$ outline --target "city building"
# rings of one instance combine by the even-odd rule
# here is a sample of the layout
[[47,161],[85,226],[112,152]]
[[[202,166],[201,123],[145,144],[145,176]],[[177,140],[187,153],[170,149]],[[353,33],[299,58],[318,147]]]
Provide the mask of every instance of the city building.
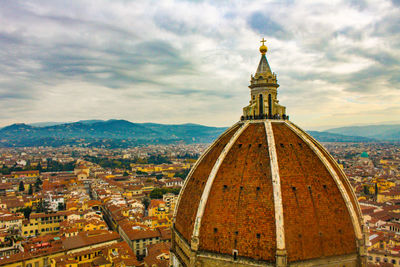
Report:
[[260,47],[261,59],[255,75],[251,77],[249,106],[245,107],[240,121],[227,130],[204,152],[190,172],[179,198],[175,214],[172,235],[171,266],[338,266],[349,267],[366,265],[366,244],[367,232],[356,196],[346,175],[333,158],[322,145],[297,126],[288,120],[286,109],[277,101],[277,76],[271,70],[266,57],[267,48],[264,44]]

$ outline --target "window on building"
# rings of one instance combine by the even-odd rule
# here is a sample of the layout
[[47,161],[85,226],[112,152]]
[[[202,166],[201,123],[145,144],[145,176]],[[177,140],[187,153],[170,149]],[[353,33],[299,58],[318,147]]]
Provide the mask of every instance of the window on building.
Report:
[[392,259],[391,262],[392,264],[396,264],[396,260],[394,259]]

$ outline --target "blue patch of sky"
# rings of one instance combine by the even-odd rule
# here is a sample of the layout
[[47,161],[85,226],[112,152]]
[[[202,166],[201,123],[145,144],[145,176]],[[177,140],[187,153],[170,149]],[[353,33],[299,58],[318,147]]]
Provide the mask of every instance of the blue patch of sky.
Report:
[[251,28],[258,33],[262,35],[269,36],[273,36],[277,38],[283,39],[287,40],[290,36],[291,35],[287,32],[286,32],[283,26],[279,24],[275,21],[269,16],[260,12],[253,12],[248,19],[248,23]]

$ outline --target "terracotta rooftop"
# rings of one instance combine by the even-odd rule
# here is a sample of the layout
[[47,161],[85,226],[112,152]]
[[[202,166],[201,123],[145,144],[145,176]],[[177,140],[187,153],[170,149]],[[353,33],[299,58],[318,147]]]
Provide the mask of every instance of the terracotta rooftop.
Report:
[[120,239],[120,237],[118,233],[110,231],[104,230],[95,230],[97,231],[92,231],[80,232],[78,235],[66,238],[62,240],[63,245],[65,249],[69,250],[82,247],[88,246],[93,244],[97,244]]
[[144,261],[147,265],[147,266],[168,267],[169,265],[169,251],[171,246],[169,242],[162,243],[152,244],[146,247],[148,252],[147,255],[144,259]]
[[[186,180],[178,205],[174,225],[175,229],[189,245],[198,237],[198,250],[221,254],[232,255],[232,250],[237,250],[240,256],[274,263],[279,242],[284,243],[288,262],[298,261],[357,253],[357,245],[362,239],[362,216],[357,200],[349,182],[337,163],[319,143],[295,125],[288,121],[279,121],[255,120],[246,123],[240,122],[225,132],[198,161]],[[274,189],[273,178],[279,176],[280,188]],[[280,196],[274,195],[274,190],[280,190]],[[280,201],[281,209],[275,210],[276,206]],[[283,240],[276,235],[283,232]],[[282,221],[283,229],[276,224]],[[281,214],[281,219],[276,218],[276,214]],[[276,156],[276,164],[271,158]]]

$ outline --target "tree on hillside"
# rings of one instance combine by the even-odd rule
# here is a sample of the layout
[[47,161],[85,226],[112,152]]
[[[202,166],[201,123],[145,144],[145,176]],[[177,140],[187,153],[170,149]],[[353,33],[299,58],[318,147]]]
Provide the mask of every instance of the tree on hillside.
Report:
[[161,199],[163,197],[163,193],[162,189],[158,188],[153,189],[150,193],[150,198],[153,199]]
[[18,208],[17,212],[21,212],[23,213],[25,218],[28,219],[29,219],[30,215],[32,211],[32,208],[30,207],[27,207],[19,209]]
[[187,179],[186,178],[190,171],[190,169],[185,169],[180,172],[175,173],[175,175],[173,176],[178,177],[183,179]]
[[45,201],[41,200],[38,204],[37,209],[36,207],[36,212],[47,212],[48,208],[48,203]]
[[42,173],[43,169],[40,162],[39,162],[37,166],[37,171],[38,169],[40,173],[41,171]]
[[5,174],[3,175],[7,175],[11,174],[11,170],[5,165],[3,164],[2,168],[0,169],[0,173]]
[[41,179],[38,177],[35,182],[35,191],[39,191],[40,190],[40,186],[42,183]]
[[59,202],[58,205],[58,211],[65,210],[65,208],[66,208],[64,203]]
[[19,186],[19,191],[22,192],[26,189],[24,189],[24,185],[23,181],[20,181]]
[[29,186],[28,194],[31,195],[33,194],[33,190],[32,185],[31,183]]
[[30,218],[30,215],[32,211],[31,207],[27,207],[23,209],[23,213],[25,218],[28,219]]
[[180,191],[180,188],[154,188],[150,193],[150,198],[153,199],[159,199],[163,198],[163,195],[167,193],[172,193],[176,195],[178,195]]
[[145,207],[146,211],[147,209],[150,204],[150,199],[148,197],[144,197],[146,198],[143,198],[142,202]]

